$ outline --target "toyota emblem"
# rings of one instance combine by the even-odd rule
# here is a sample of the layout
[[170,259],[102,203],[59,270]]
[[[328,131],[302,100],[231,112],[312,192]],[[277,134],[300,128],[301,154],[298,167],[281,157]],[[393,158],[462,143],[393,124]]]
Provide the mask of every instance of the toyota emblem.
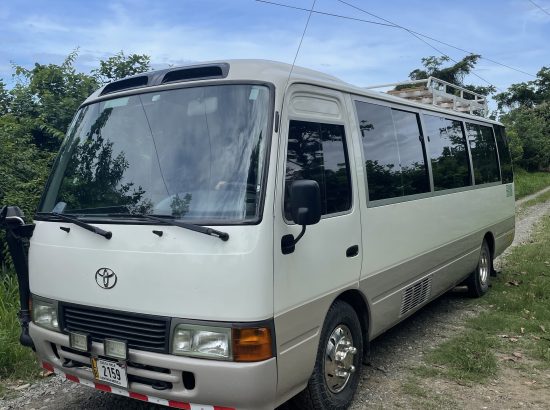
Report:
[[101,268],[96,271],[95,276],[96,283],[103,289],[110,289],[114,287],[117,282],[117,277],[115,273],[111,269],[107,268]]

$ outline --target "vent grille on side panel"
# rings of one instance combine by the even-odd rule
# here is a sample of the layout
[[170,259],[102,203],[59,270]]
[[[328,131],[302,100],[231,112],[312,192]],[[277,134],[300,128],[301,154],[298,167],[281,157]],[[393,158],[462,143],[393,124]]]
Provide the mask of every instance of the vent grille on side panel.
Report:
[[404,290],[403,294],[402,305],[400,314],[401,316],[407,313],[416,307],[424,303],[429,299],[431,292],[431,287],[432,277],[430,276]]

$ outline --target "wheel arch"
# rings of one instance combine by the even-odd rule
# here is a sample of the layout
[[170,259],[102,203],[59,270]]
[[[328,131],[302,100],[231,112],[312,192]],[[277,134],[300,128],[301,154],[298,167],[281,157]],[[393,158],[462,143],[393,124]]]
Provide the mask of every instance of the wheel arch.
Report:
[[369,341],[370,311],[369,306],[363,294],[357,289],[349,289],[339,295],[335,300],[340,300],[349,304],[355,311],[359,319],[363,338],[364,356],[365,357],[369,349]]
[[495,240],[494,235],[491,231],[487,231],[489,232],[486,232],[483,239],[487,242],[491,254],[491,258],[493,259],[495,255]]

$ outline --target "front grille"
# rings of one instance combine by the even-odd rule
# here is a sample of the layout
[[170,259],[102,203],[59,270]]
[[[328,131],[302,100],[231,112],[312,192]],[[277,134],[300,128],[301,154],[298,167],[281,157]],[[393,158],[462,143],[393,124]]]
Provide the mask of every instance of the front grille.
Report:
[[88,333],[94,341],[102,342],[106,338],[125,340],[130,348],[148,351],[168,353],[168,347],[170,324],[170,319],[158,316],[136,314],[69,304],[61,304],[62,328],[67,332],[71,331]]

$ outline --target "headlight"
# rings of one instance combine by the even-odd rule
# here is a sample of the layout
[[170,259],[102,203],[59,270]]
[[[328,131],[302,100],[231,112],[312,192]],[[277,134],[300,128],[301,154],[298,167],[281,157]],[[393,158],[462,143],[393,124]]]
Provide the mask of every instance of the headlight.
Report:
[[33,322],[37,325],[50,330],[59,331],[59,326],[57,312],[57,305],[53,302],[46,301],[42,299],[33,298],[32,305],[32,314]]
[[202,326],[186,324],[179,324],[174,329],[172,341],[172,353],[178,355],[182,355],[216,359],[221,360],[231,360],[232,356],[231,347],[231,328]]

